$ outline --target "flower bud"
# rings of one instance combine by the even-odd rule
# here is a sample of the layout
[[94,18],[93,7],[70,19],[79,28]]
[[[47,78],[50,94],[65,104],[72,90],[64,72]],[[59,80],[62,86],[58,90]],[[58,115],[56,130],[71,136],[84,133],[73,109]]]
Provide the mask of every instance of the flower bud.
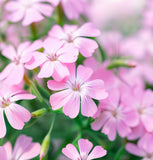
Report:
[[107,69],[119,68],[120,67],[132,68],[136,67],[136,62],[132,60],[122,59],[116,59],[114,60],[113,60],[108,64]]
[[47,112],[47,109],[46,108],[42,108],[42,109],[37,110],[31,113],[31,117],[35,117],[34,118],[42,116]]

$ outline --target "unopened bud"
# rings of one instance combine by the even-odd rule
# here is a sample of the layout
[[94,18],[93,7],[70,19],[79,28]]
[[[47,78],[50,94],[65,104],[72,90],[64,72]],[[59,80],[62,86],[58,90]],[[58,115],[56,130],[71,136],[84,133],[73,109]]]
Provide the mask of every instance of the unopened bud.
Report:
[[48,133],[43,140],[41,147],[40,156],[40,160],[42,160],[45,156],[47,153],[49,148],[50,138],[50,133]]
[[120,68],[118,67],[132,68],[136,67],[136,62],[132,60],[118,59],[114,59],[116,60],[113,60],[108,64],[107,69]]
[[46,108],[42,108],[42,109],[37,110],[31,113],[31,117],[35,117],[34,118],[42,116],[47,112],[47,109]]

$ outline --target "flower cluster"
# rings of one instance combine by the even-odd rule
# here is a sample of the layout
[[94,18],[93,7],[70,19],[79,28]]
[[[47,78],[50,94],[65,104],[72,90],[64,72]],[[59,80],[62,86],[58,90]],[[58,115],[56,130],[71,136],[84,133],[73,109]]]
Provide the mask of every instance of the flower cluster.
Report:
[[[114,153],[111,141],[122,143],[124,142],[124,148],[129,152],[127,157],[133,156],[130,153],[148,160],[153,160],[153,149],[152,145],[153,133],[153,58],[153,2],[148,0],[144,7],[135,8],[133,2],[129,2],[125,9],[125,3],[115,2],[121,8],[112,10],[115,15],[106,13],[108,6],[114,4],[114,2],[79,0],[0,0],[0,123],[1,127],[0,134],[0,138],[5,138],[0,143],[0,159],[5,160],[27,160],[36,157],[40,154],[40,160],[47,159],[58,159],[63,154],[70,159],[75,160],[90,160],[100,158],[105,156],[115,156],[115,159],[121,159],[122,154],[115,151],[119,149],[118,144]],[[20,134],[16,142],[13,151],[10,143],[16,139],[16,132]],[[25,132],[43,144],[36,143],[32,143],[32,138],[25,136]],[[125,18],[131,16],[133,20],[129,27],[129,22],[125,23]],[[51,122],[50,130],[47,123],[51,118]],[[50,142],[57,144],[50,147]],[[60,138],[63,143],[55,141]],[[141,25],[138,27],[131,27],[137,24]],[[136,22],[141,16],[141,22]],[[55,123],[55,114],[57,118],[57,123]],[[101,27],[101,20],[104,25]],[[54,130],[52,125],[56,125]],[[95,146],[91,152],[93,145]]]

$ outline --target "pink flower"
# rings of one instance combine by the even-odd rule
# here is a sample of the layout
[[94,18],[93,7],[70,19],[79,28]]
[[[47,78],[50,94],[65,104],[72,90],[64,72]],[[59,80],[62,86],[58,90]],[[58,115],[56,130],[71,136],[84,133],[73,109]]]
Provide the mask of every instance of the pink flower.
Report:
[[70,76],[69,76],[63,80],[64,81],[58,82],[53,80],[49,80],[48,83],[48,88],[52,90],[61,90],[61,91],[50,96],[50,102],[53,110],[56,110],[62,107],[63,107],[63,111],[65,115],[69,116],[70,118],[74,118],[79,114],[80,106],[80,98],[81,100],[81,111],[82,115],[87,116],[87,117],[92,116],[96,113],[97,109],[97,107],[93,100],[90,98],[93,98],[99,100],[105,99],[108,95],[105,91],[104,85],[103,81],[98,79],[90,81],[89,79],[93,73],[92,69],[80,65],[77,69],[77,73],[75,73],[75,67],[74,65],[69,67],[70,71]]
[[107,135],[108,135],[109,140],[113,141],[115,139],[117,132],[122,137],[124,137],[128,135],[131,131],[131,127],[133,127],[137,125],[138,123],[138,118],[134,109],[131,107],[121,102],[122,98],[123,93],[122,93],[117,89],[112,89],[109,93],[109,97],[105,100],[101,101],[99,109],[102,111],[91,125],[92,129],[95,130],[99,130],[102,126],[102,128],[101,132]]
[[60,0],[66,16],[69,20],[76,19],[78,19],[80,15],[81,14],[85,13],[86,9],[88,5],[87,0],[76,0],[78,1],[72,0]]
[[96,159],[102,157],[106,155],[106,150],[105,150],[100,146],[93,147],[95,148],[90,152],[90,150],[91,150],[93,146],[91,142],[89,140],[85,139],[80,139],[78,142],[80,153],[80,155],[77,150],[73,144],[69,144],[64,148],[62,150],[63,154],[69,158],[69,159],[76,160],[89,160]]
[[19,84],[21,82],[22,82],[25,71],[24,67],[25,63],[26,63],[31,60],[32,53],[35,52],[36,52],[37,49],[41,48],[41,41],[39,40],[31,44],[32,43],[28,42],[21,43],[17,49],[17,52],[15,49],[11,44],[2,51],[3,56],[4,56],[11,60],[11,63],[6,66],[4,70],[0,73],[0,80],[4,80],[6,84],[10,85]]
[[99,39],[102,46],[105,50],[108,55],[111,56],[119,56],[120,54],[120,48],[122,37],[121,33],[117,31],[111,31],[107,32],[103,32],[102,35]]
[[26,109],[20,105],[15,103],[15,101],[26,99],[33,99],[36,97],[23,91],[17,91],[15,92],[9,92],[3,93],[5,92],[0,92],[0,124],[1,128],[0,133],[0,138],[4,137],[6,133],[6,128],[3,115],[3,111],[5,111],[6,116],[9,122],[12,127],[18,130],[21,130],[24,126],[25,125],[24,122],[28,122],[30,120],[31,116],[30,112]]
[[5,9],[10,13],[7,18],[12,22],[17,22],[23,19],[22,24],[24,26],[26,26],[34,22],[38,22],[44,19],[44,16],[50,17],[51,16],[53,11],[53,6],[52,8],[51,4],[44,3],[42,2],[47,2],[50,0],[19,0],[13,1],[14,0],[10,1],[5,5]]
[[153,133],[147,133],[139,140],[137,145],[131,143],[127,143],[126,148],[126,150],[130,153],[140,157],[144,157],[143,158],[142,160],[152,160],[153,158],[153,144],[152,146],[153,140]]
[[97,43],[94,40],[86,38],[87,37],[96,37],[100,35],[100,31],[97,29],[95,27],[92,23],[86,23],[79,28],[75,25],[64,25],[64,28],[62,28],[58,25],[54,25],[50,31],[49,32],[49,36],[59,39],[67,43],[72,43],[75,49],[79,52],[85,57],[89,57],[92,56],[93,53],[98,47]]
[[0,146],[0,156],[2,160],[29,160],[37,156],[40,152],[40,148],[41,148],[39,143],[34,143],[32,142],[32,138],[30,137],[28,137],[24,135],[20,135],[17,140],[14,147],[13,151],[12,152],[12,147],[10,142],[5,143],[1,148]]
[[153,34],[152,30],[148,29],[141,29],[136,35],[126,38],[123,42],[122,40],[120,52],[124,55],[129,56],[135,57],[133,58],[140,60],[149,59],[151,59],[149,58],[153,56]]
[[44,41],[43,46],[45,50],[44,53],[42,53],[38,52],[33,54],[33,58],[30,62],[26,64],[26,67],[29,69],[33,69],[41,65],[43,65],[42,66],[38,75],[39,78],[46,78],[52,76],[58,81],[60,81],[65,77],[69,75],[69,72],[66,66],[67,63],[72,63],[76,61],[78,55],[74,48],[73,49],[72,45],[66,44],[68,45],[64,45],[64,42],[60,41],[57,39],[48,38]]
[[[129,95],[129,97],[125,97],[124,100],[126,101],[127,105],[132,106],[137,111],[136,114],[137,112],[137,117],[139,117],[139,123],[143,123],[142,124],[147,131],[149,132],[153,132],[153,125],[152,127],[153,119],[153,93],[152,91],[148,89],[149,90],[145,90],[138,86],[136,86],[136,87],[132,89],[132,91]],[[130,102],[129,100],[130,97]]]

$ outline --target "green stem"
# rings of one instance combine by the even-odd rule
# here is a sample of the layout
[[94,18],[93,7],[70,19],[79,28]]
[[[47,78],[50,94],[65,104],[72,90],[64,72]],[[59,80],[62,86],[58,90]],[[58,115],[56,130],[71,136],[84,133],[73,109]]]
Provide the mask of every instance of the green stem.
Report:
[[62,4],[60,3],[57,7],[57,24],[60,24],[58,25],[63,26],[64,18],[63,9],[62,8]]
[[107,59],[107,55],[106,54],[102,48],[99,42],[96,40],[96,41],[98,45],[99,50],[101,55],[102,61],[105,61]]
[[37,30],[36,23],[32,23],[30,26],[30,28],[32,36],[32,40],[36,40],[37,38]]
[[54,124],[56,116],[56,114],[54,114],[52,120],[50,127],[50,128],[47,134],[43,140],[41,147],[40,156],[40,160],[45,160],[48,155],[47,156],[48,149],[49,151],[50,139],[51,133],[53,129]]
[[124,144],[117,152],[115,156],[114,160],[120,160],[124,152],[125,146]]

